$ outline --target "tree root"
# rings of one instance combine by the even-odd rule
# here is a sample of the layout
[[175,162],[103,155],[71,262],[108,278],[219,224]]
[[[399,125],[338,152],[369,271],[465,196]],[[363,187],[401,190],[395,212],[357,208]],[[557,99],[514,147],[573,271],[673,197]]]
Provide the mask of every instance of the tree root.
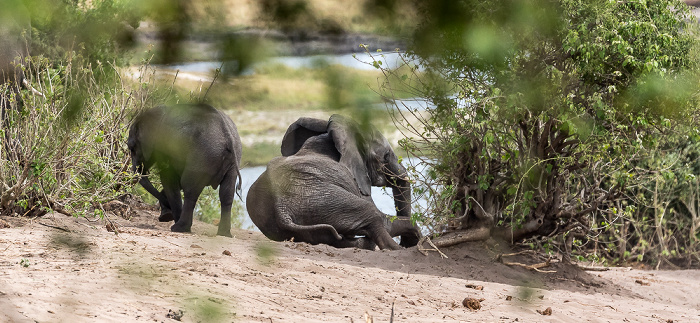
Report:
[[524,238],[533,232],[537,231],[541,227],[543,223],[542,218],[536,218],[528,221],[524,223],[522,227],[518,229],[508,228],[506,227],[495,230],[495,235],[502,237],[507,241],[512,243],[520,240]]
[[482,228],[477,228],[454,232],[450,232],[443,235],[436,239],[434,243],[436,247],[447,247],[465,242],[479,241],[486,240],[491,236],[491,229],[484,227],[480,227]]
[[56,212],[59,213],[63,214],[67,216],[74,216],[76,215],[72,212],[63,207],[61,204],[54,200],[48,197],[44,197],[48,203],[48,207],[49,207]]

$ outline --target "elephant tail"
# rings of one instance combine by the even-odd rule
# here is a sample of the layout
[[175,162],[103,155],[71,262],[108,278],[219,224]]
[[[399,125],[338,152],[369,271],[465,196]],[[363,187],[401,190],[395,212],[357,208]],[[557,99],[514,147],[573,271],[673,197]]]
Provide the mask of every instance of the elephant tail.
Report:
[[237,183],[235,189],[236,194],[243,202],[242,193],[242,180],[240,170],[237,166],[236,168],[237,176]]
[[300,225],[294,222],[287,212],[278,209],[277,223],[281,229],[288,231],[293,232],[297,238],[297,241],[305,241],[307,242],[316,240],[318,237],[330,234],[337,240],[342,240],[343,238],[332,225],[326,224]]

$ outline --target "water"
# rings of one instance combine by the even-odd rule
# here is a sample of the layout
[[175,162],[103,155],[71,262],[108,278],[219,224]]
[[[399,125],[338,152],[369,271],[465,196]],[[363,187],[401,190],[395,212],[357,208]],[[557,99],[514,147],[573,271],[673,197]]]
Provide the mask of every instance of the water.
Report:
[[[248,75],[253,74],[256,67],[263,66],[270,64],[280,64],[292,68],[313,68],[321,66],[324,64],[337,65],[360,70],[377,70],[373,64],[374,60],[381,61],[382,67],[393,69],[405,64],[398,52],[390,52],[388,53],[371,53],[373,54],[364,53],[332,55],[292,56],[288,56],[270,57],[256,64],[250,69],[243,72],[244,75]],[[166,68],[172,70],[178,70],[184,73],[213,73],[216,69],[221,67],[222,63],[210,61],[208,62],[191,62],[180,64],[164,66]],[[416,64],[412,60],[410,64]]]
[[[255,167],[247,167],[240,170],[242,182],[242,195],[244,214],[242,228],[252,230],[259,231],[250,219],[245,206],[245,201],[249,190],[252,185],[265,170],[267,166],[259,166]],[[391,188],[372,187],[372,198],[379,210],[390,215],[396,214],[392,192]],[[419,203],[425,206],[425,200],[419,200],[412,203]],[[409,159],[408,163],[417,163],[417,160]]]

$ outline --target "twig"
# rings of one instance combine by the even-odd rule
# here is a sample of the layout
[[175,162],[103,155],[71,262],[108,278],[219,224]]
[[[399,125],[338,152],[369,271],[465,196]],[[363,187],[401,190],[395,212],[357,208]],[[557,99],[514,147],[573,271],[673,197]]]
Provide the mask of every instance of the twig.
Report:
[[580,269],[586,271],[609,271],[610,269],[611,268],[605,267],[595,267],[589,266],[575,265]]
[[[417,246],[419,252],[426,256],[428,255],[428,251],[437,251],[443,259],[444,258],[448,258],[445,254],[438,249],[428,236],[423,236],[419,241]],[[423,247],[423,243],[426,241],[431,245],[433,249],[428,249]]]
[[546,267],[550,265],[547,263],[543,263],[531,265],[521,264],[523,263],[511,262],[503,262],[503,264],[510,266],[519,266],[525,268],[529,270],[532,270],[543,273],[556,273],[556,271],[546,270],[541,270],[538,268]]
[[222,62],[220,67],[219,68],[215,70],[215,74],[212,80],[210,85],[204,95],[200,100],[200,101],[204,101],[206,98],[211,88],[213,87],[214,83],[218,77],[223,67],[224,63]]
[[108,232],[110,226],[115,234],[116,235],[120,234],[119,233],[119,231],[116,225],[111,221],[107,215],[107,213],[104,209],[102,204],[100,203],[98,203],[99,206],[102,212],[103,217],[107,220],[108,224]]
[[390,323],[393,323],[394,319],[394,310],[395,298],[393,302],[392,300],[391,314],[390,319]]
[[524,254],[532,254],[536,252],[532,250],[524,250],[518,252],[506,254],[500,254],[497,256],[497,260],[501,260],[499,259],[503,257],[507,257],[514,256]]
[[549,258],[546,262],[530,265],[514,262],[510,262],[502,261],[503,264],[510,266],[519,266],[525,268],[529,270],[532,270],[543,273],[556,273],[556,271],[542,270],[539,269],[541,268],[550,266],[550,260]]
[[38,221],[35,223],[37,223],[44,226],[60,230],[66,232],[71,233],[72,231],[68,229],[61,227],[56,226],[47,224]]

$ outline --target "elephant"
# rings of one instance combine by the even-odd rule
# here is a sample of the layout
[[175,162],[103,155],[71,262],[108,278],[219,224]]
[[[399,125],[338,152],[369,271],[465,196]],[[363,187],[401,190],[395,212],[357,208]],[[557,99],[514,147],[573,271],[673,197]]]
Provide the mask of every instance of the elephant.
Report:
[[[303,117],[290,125],[282,140],[281,149],[282,156],[275,158],[269,162],[266,169],[249,189],[246,201],[246,207],[252,221],[267,238],[276,241],[290,240],[315,244],[326,244],[339,248],[354,247],[372,250],[377,246],[381,249],[398,249],[417,245],[421,231],[410,221],[411,207],[411,189],[406,170],[401,164],[388,142],[376,128],[370,126],[365,130],[350,118],[335,114],[327,120]],[[371,186],[391,186],[398,216],[391,217],[381,212],[371,199]],[[400,245],[392,239],[397,236],[401,236]]]
[[[240,167],[242,149],[241,142],[236,126],[232,120],[222,112],[207,104],[183,104],[171,106],[160,106],[143,111],[134,120],[130,128],[127,145],[130,152],[133,171],[141,175],[139,182],[149,193],[158,199],[161,209],[160,222],[176,221],[171,227],[172,232],[190,232],[193,220],[193,212],[197,201],[205,186],[211,186],[215,189],[219,186],[219,197],[221,205],[221,215],[217,234],[230,237],[232,204],[236,193],[240,188]],[[147,176],[150,168],[154,165],[159,169],[163,190],[158,192]],[[184,194],[184,206],[182,197],[181,190]]]

